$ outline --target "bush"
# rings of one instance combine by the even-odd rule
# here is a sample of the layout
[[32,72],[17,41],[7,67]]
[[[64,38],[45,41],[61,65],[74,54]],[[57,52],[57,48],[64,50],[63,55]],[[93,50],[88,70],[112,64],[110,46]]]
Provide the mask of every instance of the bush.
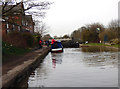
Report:
[[112,41],[112,43],[116,44],[120,44],[120,39],[117,38],[115,39],[110,40]]
[[7,44],[12,45],[16,47],[26,48],[36,46],[38,45],[38,41],[39,42],[37,37],[33,35],[29,32],[21,32],[17,31],[13,31],[7,34],[8,35],[4,34],[2,36],[2,40],[7,43]]
[[39,41],[40,39],[37,35],[33,35],[34,39],[34,45],[37,46],[39,45]]
[[6,42],[2,41],[2,52],[3,56],[6,55],[18,55],[26,53],[30,51],[31,50],[27,49],[16,47],[12,45],[7,44]]
[[22,34],[24,39],[26,40],[28,48],[29,47],[33,47],[35,44],[35,39],[32,34],[28,32],[25,32]]
[[21,32],[15,31],[9,33],[8,34],[3,36],[3,41],[9,44],[10,45],[12,45],[16,47],[20,47],[24,48],[28,46],[27,45],[26,41],[22,36]]

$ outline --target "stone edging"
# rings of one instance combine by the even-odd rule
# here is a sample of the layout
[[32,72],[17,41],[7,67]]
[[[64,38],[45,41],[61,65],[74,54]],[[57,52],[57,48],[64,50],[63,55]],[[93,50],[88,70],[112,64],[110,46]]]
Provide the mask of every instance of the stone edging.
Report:
[[[28,75],[28,72],[32,71],[36,66],[37,68],[37,66],[48,53],[50,49],[48,48],[49,49],[45,49],[42,53],[38,53],[38,55],[34,58],[27,61],[24,61],[24,63],[18,66],[17,66],[11,70],[6,73],[8,74],[3,75],[2,78],[2,86],[3,88],[1,89],[5,89],[12,86],[16,81],[27,73]],[[37,51],[35,52],[40,52],[38,51]]]

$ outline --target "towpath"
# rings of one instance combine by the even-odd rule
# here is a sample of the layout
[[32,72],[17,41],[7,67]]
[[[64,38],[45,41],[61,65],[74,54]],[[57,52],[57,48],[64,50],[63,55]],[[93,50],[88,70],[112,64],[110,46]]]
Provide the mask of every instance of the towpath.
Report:
[[17,57],[19,56],[12,58],[14,59],[10,59],[13,60],[6,63],[5,62],[2,66],[2,84],[3,86],[7,84],[8,86],[9,84],[9,83],[12,79],[16,79],[14,78],[19,75],[19,73],[20,75],[22,71],[26,71],[30,65],[32,65],[37,59],[43,55],[45,54],[43,53],[47,53],[45,52],[49,50],[49,48],[48,47],[44,47],[41,49],[34,50],[22,56]]

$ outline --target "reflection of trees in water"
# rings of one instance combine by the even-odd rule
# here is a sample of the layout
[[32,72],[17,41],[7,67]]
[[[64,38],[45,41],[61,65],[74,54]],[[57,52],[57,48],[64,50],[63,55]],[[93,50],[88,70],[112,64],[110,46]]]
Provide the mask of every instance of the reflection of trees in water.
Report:
[[117,49],[103,46],[98,46],[100,47],[96,46],[91,46],[89,47],[82,47],[82,51],[85,52],[114,52],[119,51]]
[[97,67],[108,66],[117,67],[118,63],[118,53],[116,52],[113,53],[109,52],[103,52],[101,53],[88,53],[87,56],[84,57],[83,62],[88,66],[95,66],[93,67],[99,66]]

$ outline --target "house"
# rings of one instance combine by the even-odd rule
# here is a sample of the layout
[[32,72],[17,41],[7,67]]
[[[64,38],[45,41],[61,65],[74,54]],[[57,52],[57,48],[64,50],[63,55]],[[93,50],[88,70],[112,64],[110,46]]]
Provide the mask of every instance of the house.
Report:
[[5,16],[3,13],[2,20],[2,33],[5,34],[9,33],[9,32],[17,30],[18,31],[22,32],[27,31],[33,33],[34,33],[34,23],[32,17],[32,15],[25,15],[24,8],[24,7],[23,3],[20,4],[16,6],[14,5],[7,5],[5,8],[5,10],[7,10],[12,7],[15,7],[10,11],[8,11],[10,12],[5,14]]
[[24,25],[23,23],[23,29],[26,31],[30,31],[28,32],[34,33],[34,27],[35,23],[33,22],[32,15],[25,15],[24,19],[25,21]]

